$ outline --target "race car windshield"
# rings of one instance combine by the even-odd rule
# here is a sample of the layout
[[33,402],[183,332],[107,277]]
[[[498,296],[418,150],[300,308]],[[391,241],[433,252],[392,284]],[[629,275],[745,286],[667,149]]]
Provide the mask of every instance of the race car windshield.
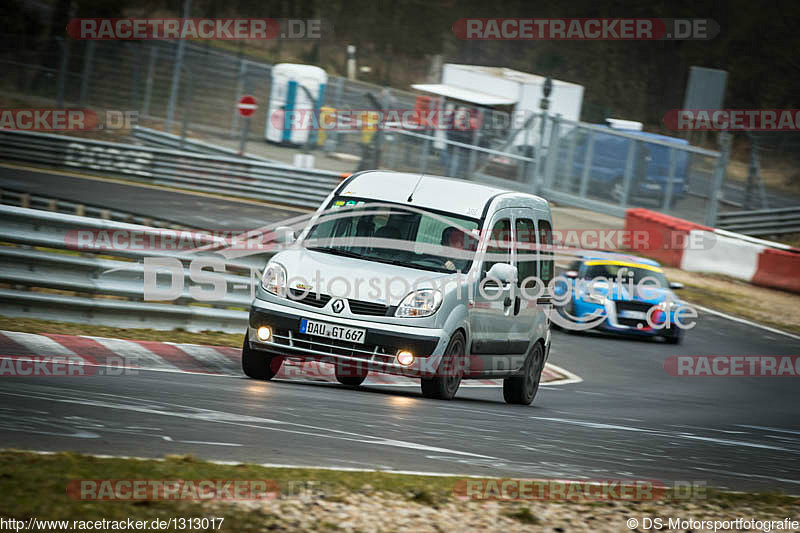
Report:
[[470,269],[477,244],[478,220],[446,213],[434,212],[371,200],[348,197],[335,197],[317,223],[309,232],[304,241],[304,246],[311,250],[438,272],[465,272]]
[[594,264],[587,266],[583,276],[584,279],[589,280],[600,278],[606,278],[613,281],[619,278],[626,284],[632,276],[634,284],[639,284],[645,277],[649,278],[647,283],[652,286],[653,282],[649,280],[656,280],[658,288],[667,288],[669,284],[665,276],[662,272],[656,270],[638,267],[610,264]]

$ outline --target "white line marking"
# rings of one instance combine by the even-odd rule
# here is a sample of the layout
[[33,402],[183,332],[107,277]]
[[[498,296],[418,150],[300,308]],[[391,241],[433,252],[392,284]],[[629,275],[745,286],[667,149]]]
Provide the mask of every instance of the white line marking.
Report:
[[[63,392],[57,395],[30,391],[23,394],[0,390],[0,395],[17,396],[71,404],[129,411],[154,415],[177,417],[201,422],[218,423],[270,431],[274,431],[376,445],[389,446],[414,450],[446,453],[477,458],[501,460],[500,458],[463,451],[398,440],[323,427],[239,414],[176,404],[162,403],[160,409],[153,400],[118,396],[119,402],[97,399],[91,399],[86,395],[70,398]],[[175,408],[188,410],[182,412]],[[132,403],[120,403],[127,400]],[[71,393],[75,391],[64,389]]]
[[741,323],[768,331],[777,334],[786,336],[796,340],[800,340],[800,336],[777,329],[744,319],[726,314],[706,307],[694,304],[689,304],[692,306],[700,310],[732,321]]
[[578,383],[585,381],[581,377],[559,366],[555,365],[551,363],[546,363],[546,366],[556,372],[566,376],[565,378],[559,380],[555,380],[541,383],[541,386],[554,386]]

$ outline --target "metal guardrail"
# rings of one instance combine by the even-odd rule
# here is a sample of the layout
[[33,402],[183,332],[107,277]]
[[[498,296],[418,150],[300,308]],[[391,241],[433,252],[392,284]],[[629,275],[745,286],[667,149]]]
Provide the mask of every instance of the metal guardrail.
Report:
[[18,161],[77,169],[161,185],[274,202],[315,209],[346,175],[334,172],[274,164],[256,160],[203,154],[84,139],[61,135],[5,130],[0,129],[0,160]]
[[800,232],[800,207],[782,208],[759,210],[724,212],[718,214],[717,226],[725,230],[755,236]]
[[257,155],[247,153],[240,155],[237,150],[198,140],[184,137],[150,128],[134,125],[131,130],[131,137],[136,140],[141,142],[146,145],[155,147],[194,152],[212,155],[220,155],[234,157],[245,157],[249,159],[257,160],[280,165],[280,163]]
[[[190,290],[210,290],[192,279],[190,261],[200,258],[224,258],[218,253],[231,243],[218,237],[193,233],[191,248],[171,250],[105,246],[98,240],[90,240],[81,246],[75,246],[80,234],[117,233],[140,235],[142,242],[177,231],[32,209],[0,205],[0,241],[11,244],[0,249],[0,314],[15,317],[32,317],[41,319],[166,330],[180,328],[190,331],[212,330],[239,333],[246,327],[248,307],[269,252],[225,263],[225,297],[219,300],[197,303]],[[169,257],[180,261],[183,269],[183,289],[173,303],[144,301],[144,261],[146,257]],[[166,274],[159,281],[158,287],[167,288]],[[198,250],[197,244],[208,251]]]

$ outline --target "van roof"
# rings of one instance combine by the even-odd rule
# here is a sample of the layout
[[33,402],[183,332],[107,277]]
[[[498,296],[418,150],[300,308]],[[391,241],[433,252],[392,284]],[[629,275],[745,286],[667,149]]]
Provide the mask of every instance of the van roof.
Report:
[[[376,170],[357,174],[347,181],[339,193],[343,196],[363,197],[382,201],[412,205],[418,207],[439,210],[473,218],[480,218],[488,201],[498,195],[524,198],[533,205],[546,207],[546,200],[533,195],[509,191],[504,189],[459,179],[425,174]],[[409,204],[408,199],[413,191],[413,200]]]

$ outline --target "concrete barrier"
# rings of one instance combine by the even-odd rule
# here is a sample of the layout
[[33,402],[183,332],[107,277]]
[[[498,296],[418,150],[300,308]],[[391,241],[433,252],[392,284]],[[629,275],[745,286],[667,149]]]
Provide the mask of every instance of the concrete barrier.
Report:
[[708,227],[646,209],[636,208],[626,211],[625,230],[630,232],[641,231],[647,232],[649,238],[644,242],[640,241],[633,251],[659,261],[666,266],[676,267],[689,271],[720,274],[750,282],[756,285],[786,290],[800,293],[800,249]]

